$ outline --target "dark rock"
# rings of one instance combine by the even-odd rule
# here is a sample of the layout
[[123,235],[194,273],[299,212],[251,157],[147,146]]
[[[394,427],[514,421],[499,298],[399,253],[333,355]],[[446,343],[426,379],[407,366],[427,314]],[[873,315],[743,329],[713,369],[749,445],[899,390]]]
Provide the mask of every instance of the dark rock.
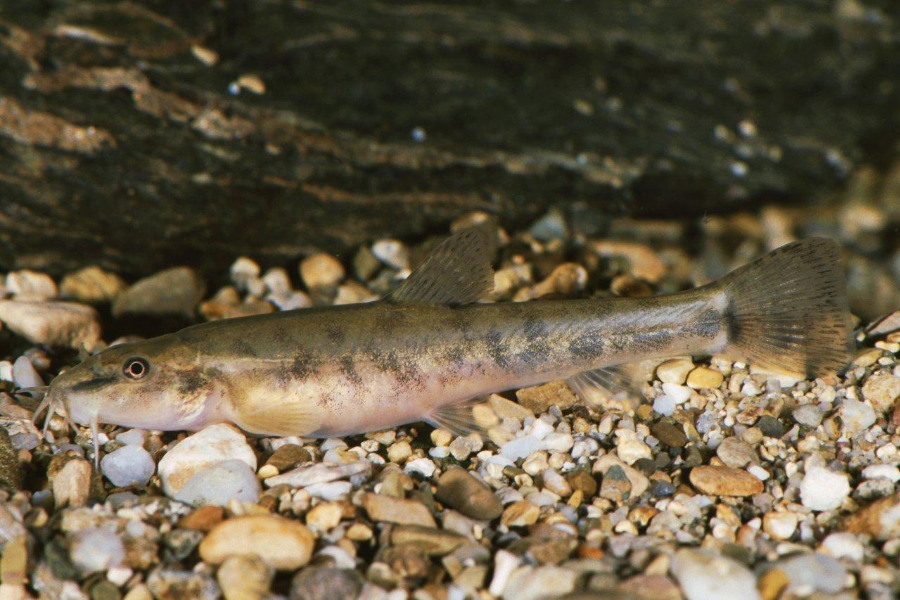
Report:
[[773,438],[780,438],[784,433],[784,427],[780,420],[770,415],[763,415],[758,421],[756,425],[762,432],[765,436]]
[[500,501],[492,490],[464,469],[455,467],[447,470],[439,477],[435,498],[450,507],[471,518],[483,520],[491,520],[500,516],[504,510]]
[[299,572],[292,581],[289,600],[355,600],[361,592],[364,582],[360,574],[354,570],[318,567],[307,567]]

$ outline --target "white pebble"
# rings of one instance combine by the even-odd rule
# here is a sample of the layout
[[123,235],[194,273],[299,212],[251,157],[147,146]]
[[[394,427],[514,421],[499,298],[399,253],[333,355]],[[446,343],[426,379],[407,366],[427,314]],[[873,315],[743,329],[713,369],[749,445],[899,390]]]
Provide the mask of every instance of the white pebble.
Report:
[[489,587],[488,592],[495,597],[500,597],[507,586],[510,576],[519,564],[519,558],[515,555],[505,550],[500,550],[496,552],[494,559],[494,574]]
[[572,435],[568,433],[563,433],[555,432],[548,435],[542,440],[543,444],[543,448],[552,453],[566,453],[571,449],[574,443],[574,439]]
[[851,489],[846,474],[833,472],[824,467],[814,466],[809,468],[800,484],[801,503],[808,508],[818,511],[834,510],[840,507],[844,500],[849,494]]
[[661,395],[656,398],[652,406],[654,411],[663,416],[670,416],[674,413],[676,406],[674,399],[666,395]]
[[859,433],[872,426],[875,422],[877,417],[873,408],[867,403],[852,399],[848,397],[843,399],[840,410],[840,414],[843,422],[843,431],[845,435],[852,436]]
[[132,576],[133,574],[133,570],[126,566],[111,567],[107,572],[106,578],[112,583],[120,587],[125,585]]
[[352,490],[352,483],[345,481],[332,481],[334,482],[320,483],[310,485],[304,488],[308,495],[328,501],[336,501],[345,498]]
[[436,468],[434,463],[430,459],[424,458],[418,458],[407,462],[404,468],[404,471],[409,472],[417,472],[421,474],[426,478],[431,477],[434,473]]
[[543,447],[542,441],[532,436],[524,436],[501,445],[500,452],[502,456],[510,460],[515,460],[526,457],[535,452]]
[[663,393],[672,398],[676,404],[682,404],[691,398],[692,391],[689,387],[672,383],[662,383]]
[[761,600],[761,596],[756,586],[756,578],[750,570],[735,560],[716,554],[709,550],[682,549],[678,551],[672,559],[671,570],[678,581],[687,600],[709,600],[715,598],[728,598],[728,600]]
[[651,449],[644,443],[636,439],[629,437],[625,437],[617,439],[617,453],[619,458],[628,465],[632,465],[637,461],[644,458],[651,458],[652,454]]
[[0,380],[7,381],[11,382],[14,381],[13,368],[13,364],[9,361],[3,360],[5,361],[0,361]]
[[100,463],[101,469],[105,477],[117,487],[136,485],[141,487],[146,486],[155,470],[156,466],[149,452],[139,445],[126,445],[104,456]]
[[125,557],[125,549],[119,536],[112,532],[100,529],[86,529],[75,534],[70,551],[70,557],[73,564],[86,573],[100,572],[120,565]]
[[262,281],[270,294],[286,294],[291,292],[291,284],[288,272],[283,268],[277,267],[268,270],[262,278]]
[[6,277],[5,284],[6,291],[18,299],[42,300],[56,297],[58,293],[57,287],[54,281],[46,274],[28,270],[9,272]]
[[537,419],[533,424],[530,433],[530,435],[540,440],[542,440],[548,435],[554,431],[553,425],[543,419]]
[[862,474],[865,479],[875,479],[882,478],[887,479],[895,483],[900,479],[900,470],[896,465],[884,464],[872,464],[863,469]]
[[372,254],[383,263],[393,268],[401,270],[409,268],[409,252],[403,243],[397,240],[387,239],[375,241],[371,248]]
[[245,436],[232,426],[224,424],[216,424],[208,427],[186,438],[170,449],[160,461],[158,469],[165,493],[172,497],[198,472],[223,461],[238,460],[246,464],[255,475],[257,464],[256,455],[246,441]]
[[[207,505],[226,506],[233,500],[256,503],[259,499],[260,491],[260,484],[254,469],[250,468],[243,460],[229,460],[214,464],[196,472],[174,496],[175,500],[196,506]],[[138,448],[133,445],[125,448]]]
[[13,379],[17,386],[25,388],[30,387],[36,387],[43,386],[44,382],[29,359],[25,356],[21,356],[14,362],[12,370]]
[[845,558],[856,561],[862,561],[864,557],[864,546],[855,534],[847,532],[837,532],[828,535],[822,542],[820,546],[821,551],[836,558]]
[[134,445],[143,446],[146,438],[146,431],[141,429],[131,429],[118,434],[115,439],[119,442],[128,445]]

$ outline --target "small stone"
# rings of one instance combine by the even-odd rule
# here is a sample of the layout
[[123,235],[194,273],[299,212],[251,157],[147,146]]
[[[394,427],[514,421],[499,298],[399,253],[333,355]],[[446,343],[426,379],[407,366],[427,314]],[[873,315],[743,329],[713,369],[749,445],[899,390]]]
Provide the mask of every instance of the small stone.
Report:
[[660,382],[680,385],[685,383],[687,376],[694,368],[694,364],[690,359],[680,358],[665,361],[656,367],[656,375]]
[[343,464],[335,464],[315,463],[304,465],[283,474],[266,479],[265,483],[269,487],[284,485],[307,488],[318,485],[328,485],[332,483],[344,483],[337,481],[355,476],[367,474],[372,469],[372,463],[366,459]]
[[88,306],[70,302],[48,301],[0,300],[0,319],[9,329],[33,343],[56,347],[67,347],[75,349],[86,348],[91,351],[100,340],[101,332],[96,311]]
[[[683,596],[677,584],[664,575],[637,575],[626,580],[617,587],[619,591],[633,594],[633,596],[624,596],[629,600],[683,600]],[[595,600],[617,600],[617,597],[604,598]]]
[[216,577],[226,600],[257,600],[267,597],[273,578],[273,569],[260,557],[253,555],[240,555],[227,557],[217,571]]
[[326,532],[334,528],[340,523],[343,513],[343,508],[340,504],[333,502],[325,502],[317,505],[308,512],[306,516],[306,523],[313,531]]
[[774,540],[782,541],[790,539],[796,531],[798,523],[798,514],[791,512],[771,512],[764,515],[763,520],[763,531],[769,535]]
[[419,525],[427,527],[437,527],[430,510],[422,504],[414,500],[400,499],[373,493],[365,493],[362,498],[362,505],[372,520],[411,525]]
[[488,590],[489,594],[493,597],[500,597],[507,585],[510,577],[520,563],[520,558],[508,551],[500,549],[494,554],[494,570],[493,577]]
[[816,428],[822,421],[824,414],[817,405],[807,404],[798,407],[793,411],[792,416],[795,421],[799,424],[812,429]]
[[22,482],[22,472],[17,451],[13,444],[8,432],[5,428],[0,427],[0,484],[7,486],[15,490],[20,489]]
[[420,474],[426,479],[431,477],[434,473],[436,469],[436,466],[433,461],[427,458],[419,458],[407,461],[405,466],[404,471],[410,473],[415,472]]
[[509,418],[523,421],[528,418],[535,418],[534,412],[520,405],[497,394],[492,394],[489,399],[490,408],[492,409],[496,417],[501,420]]
[[193,316],[196,308],[206,291],[206,286],[201,276],[190,267],[173,267],[140,280],[118,295],[113,304],[112,309],[113,316],[117,318],[125,314],[178,315]]
[[760,493],[764,490],[764,483],[746,471],[726,466],[700,466],[691,470],[689,478],[692,485],[705,494],[721,496],[749,496]]
[[392,544],[396,546],[407,544],[415,545],[424,553],[430,556],[443,556],[453,551],[467,541],[467,537],[455,533],[438,529],[419,526],[401,525],[392,529],[390,539]]
[[392,268],[402,270],[410,268],[410,258],[409,251],[403,243],[397,240],[387,239],[383,239],[375,242],[371,247],[371,252],[379,261]]
[[490,488],[478,480],[463,468],[448,468],[438,480],[435,498],[450,507],[471,518],[482,520],[492,520],[500,516],[503,510],[501,502]]
[[64,298],[68,298],[79,302],[92,303],[112,302],[128,285],[117,275],[107,272],[96,266],[89,266],[65,276],[60,285],[60,295]]
[[851,491],[847,475],[843,473],[837,473],[823,467],[813,466],[808,469],[800,484],[801,503],[812,510],[820,511],[837,510]]
[[514,439],[504,444],[500,448],[500,454],[507,459],[515,461],[526,457],[535,452],[542,449],[544,445],[543,441],[529,435]]
[[284,472],[302,463],[311,461],[312,457],[308,450],[297,444],[286,444],[279,447],[269,458],[266,462],[266,465],[270,465],[276,468],[280,472]]
[[501,523],[508,527],[530,526],[537,522],[540,515],[540,508],[530,502],[522,500],[514,502],[507,506],[503,512],[501,518]]
[[549,491],[561,497],[565,498],[571,495],[572,489],[567,480],[559,472],[552,468],[547,468],[541,475],[544,489]]
[[40,301],[56,297],[58,292],[56,284],[50,276],[46,274],[29,270],[8,272],[5,281],[5,287],[7,292],[19,300],[35,300]]
[[436,429],[431,432],[430,436],[432,443],[436,446],[441,447],[445,447],[449,445],[452,439],[452,434],[448,431],[444,429]]
[[100,463],[102,473],[114,486],[121,487],[134,485],[142,487],[147,485],[156,468],[155,464],[149,452],[141,446],[135,445],[126,445],[104,456]]
[[844,558],[854,561],[861,561],[864,559],[865,547],[856,534],[845,532],[830,533],[822,542],[820,548],[821,552],[839,559]]
[[757,423],[757,426],[766,437],[775,438],[780,438],[784,433],[784,427],[781,421],[775,417],[768,415],[763,415]]
[[207,532],[224,519],[224,510],[222,507],[209,505],[200,507],[184,517],[178,523],[178,527],[183,528]]
[[874,373],[868,377],[862,387],[862,394],[866,401],[880,414],[884,414],[894,407],[899,396],[900,398],[900,377],[895,376],[889,371],[882,370]]
[[405,463],[408,458],[412,455],[412,448],[408,441],[404,440],[396,442],[389,447],[387,452],[389,461],[401,465]]
[[104,571],[112,567],[120,566],[125,558],[125,549],[119,536],[112,532],[101,529],[85,529],[75,534],[70,547],[70,558],[73,564],[86,574]]
[[559,597],[566,594],[574,589],[578,573],[570,569],[549,565],[536,568],[528,566],[519,567],[511,575],[502,595],[502,600],[539,600],[543,598]]
[[169,532],[163,536],[163,540],[166,546],[176,560],[182,560],[188,557],[197,547],[203,538],[203,533],[196,530],[178,528]]
[[483,443],[481,439],[475,434],[470,436],[463,436],[455,438],[450,444],[449,447],[451,454],[456,460],[461,461],[465,460],[472,454],[481,450]]
[[862,476],[866,479],[886,479],[893,483],[900,481],[900,470],[896,465],[890,464],[874,464],[866,466],[862,471]]
[[566,478],[569,484],[574,491],[581,491],[585,500],[589,500],[597,494],[598,487],[597,482],[593,475],[587,469],[579,468],[566,474]]
[[840,561],[830,556],[814,552],[801,554],[779,561],[775,564],[787,577],[790,583],[786,592],[806,596],[816,591],[831,594],[841,591],[845,586],[847,579],[847,571]]
[[196,473],[218,463],[231,460],[238,460],[246,463],[255,475],[257,464],[256,455],[247,443],[245,436],[232,426],[224,424],[215,424],[187,437],[171,448],[159,462],[158,469],[164,491],[169,497],[174,497]]
[[650,448],[644,443],[632,437],[622,437],[617,440],[617,453],[619,458],[625,463],[632,466],[638,460],[646,458],[652,458],[652,453]]
[[551,240],[565,240],[568,236],[568,227],[565,220],[565,216],[558,207],[553,207],[530,226],[529,233],[536,239],[543,242],[547,242]]
[[353,260],[353,268],[357,278],[361,281],[369,281],[378,271],[380,264],[378,260],[368,247],[360,247]]
[[294,521],[267,514],[235,517],[224,521],[215,526],[203,540],[199,547],[200,558],[211,564],[220,564],[231,556],[259,556],[270,566],[277,570],[295,570],[307,564],[310,560],[315,540],[313,535],[306,526]]
[[363,597],[364,580],[356,570],[325,567],[311,567],[302,570],[294,578],[291,585],[289,600],[375,600],[381,597]]
[[549,452],[554,453],[567,453],[574,446],[574,439],[571,434],[562,432],[554,432],[542,437],[543,448]]
[[29,560],[27,542],[27,536],[21,535],[4,544],[2,552],[2,559],[0,559],[0,577],[1,585],[13,585],[20,586],[28,583],[28,566]]
[[687,437],[681,427],[675,425],[668,421],[664,420],[654,424],[651,428],[651,432],[659,441],[668,446],[674,448],[683,448],[687,443]]
[[844,398],[841,403],[840,414],[843,424],[843,431],[846,436],[851,437],[866,430],[874,424],[877,418],[874,410],[869,404],[855,400],[851,398]]
[[687,375],[686,382],[689,387],[695,389],[714,389],[719,387],[724,380],[723,374],[717,370],[702,366],[694,369]]
[[691,397],[693,392],[690,387],[671,383],[662,383],[662,389],[664,394],[672,399],[676,405],[681,405],[688,401]]
[[91,491],[91,483],[92,465],[86,460],[74,455],[56,455],[48,468],[48,474],[51,484],[55,503],[58,508],[68,505],[74,507],[82,506],[86,503]]
[[314,292],[325,291],[334,291],[339,283],[344,279],[345,273],[343,265],[334,257],[326,253],[320,253],[303,259],[300,265],[300,276],[307,289]]
[[727,598],[731,600],[763,600],[756,586],[756,579],[752,572],[739,563],[729,558],[715,554],[709,550],[682,549],[677,551],[672,559],[671,570],[678,581],[687,600],[709,600],[715,598]]
[[196,506],[205,505],[227,506],[232,500],[255,503],[259,500],[260,492],[260,484],[254,470],[241,460],[228,460],[213,464],[194,472],[192,476],[173,497],[175,500]]
[[568,409],[577,402],[577,398],[567,384],[563,381],[553,381],[545,384],[521,389],[515,393],[520,405],[539,414],[547,411],[551,406],[556,405],[562,410]]
[[673,415],[677,406],[673,398],[666,395],[660,395],[655,398],[652,407],[654,411],[665,417]]
[[126,445],[132,445],[143,446],[147,437],[147,431],[140,429],[133,429],[120,432],[115,439],[119,442]]
[[900,493],[876,501],[848,516],[844,522],[844,529],[848,532],[858,534],[866,534],[877,540],[882,541],[900,537]]
[[25,356],[20,356],[15,361],[13,365],[13,379],[16,385],[21,388],[39,387],[45,385],[31,361]]
[[257,472],[257,476],[262,480],[278,475],[279,473],[278,469],[272,465],[266,464],[259,468]]
[[616,504],[620,504],[624,503],[632,497],[632,484],[622,466],[614,465],[607,469],[602,479],[599,494],[600,497],[611,501]]
[[161,600],[174,600],[190,598],[192,600],[218,600],[221,596],[220,589],[212,577],[207,574],[181,570],[169,567],[159,567],[150,573],[147,579],[147,587],[155,598]]
[[728,437],[722,441],[716,451],[717,455],[722,461],[726,465],[733,468],[742,468],[752,463],[759,462],[753,447],[745,441],[737,437]]

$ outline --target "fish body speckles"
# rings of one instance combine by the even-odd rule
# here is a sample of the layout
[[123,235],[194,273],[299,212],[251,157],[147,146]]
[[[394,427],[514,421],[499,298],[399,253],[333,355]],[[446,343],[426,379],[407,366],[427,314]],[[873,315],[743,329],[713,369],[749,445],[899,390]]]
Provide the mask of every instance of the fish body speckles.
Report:
[[[844,281],[835,243],[818,238],[789,245],[703,288],[655,298],[554,300],[519,303],[478,304],[494,282],[489,259],[490,241],[482,229],[460,231],[438,247],[401,287],[380,302],[283,312],[207,323],[144,342],[111,348],[64,372],[51,383],[47,403],[65,402],[76,421],[161,429],[195,429],[216,421],[229,421],[256,434],[333,436],[375,430],[424,419],[460,432],[472,425],[464,413],[473,400],[493,392],[566,378],[583,399],[590,400],[585,388],[611,378],[597,370],[651,358],[720,352],[777,368],[814,375],[841,368],[848,359],[850,330]],[[123,362],[138,358],[147,370],[123,371]]]

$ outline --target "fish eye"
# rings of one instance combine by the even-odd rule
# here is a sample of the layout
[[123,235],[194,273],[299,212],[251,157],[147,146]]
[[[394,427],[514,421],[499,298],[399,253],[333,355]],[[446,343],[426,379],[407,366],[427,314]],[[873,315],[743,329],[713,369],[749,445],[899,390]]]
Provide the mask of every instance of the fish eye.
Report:
[[148,361],[140,357],[133,357],[126,360],[123,366],[123,372],[126,377],[135,380],[141,379],[147,375],[150,369]]

